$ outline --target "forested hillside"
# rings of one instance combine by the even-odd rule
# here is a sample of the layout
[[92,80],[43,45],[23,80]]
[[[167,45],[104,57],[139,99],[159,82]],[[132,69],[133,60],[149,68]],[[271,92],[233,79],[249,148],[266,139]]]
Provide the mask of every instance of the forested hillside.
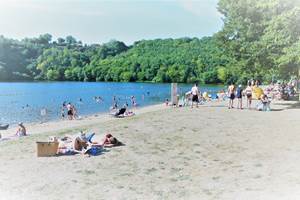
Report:
[[0,81],[33,80],[86,81],[127,81],[176,82],[225,83],[234,82],[243,83],[252,78],[268,82],[272,80],[287,79],[296,75],[300,62],[300,4],[298,0],[293,1],[283,0],[220,0],[218,6],[219,11],[223,14],[224,27],[219,32],[210,37],[198,38],[161,39],[137,41],[130,47],[120,41],[113,40],[107,43],[86,45],[71,36],[54,40],[50,34],[45,34],[35,38],[26,38],[20,41],[10,39],[0,36]]

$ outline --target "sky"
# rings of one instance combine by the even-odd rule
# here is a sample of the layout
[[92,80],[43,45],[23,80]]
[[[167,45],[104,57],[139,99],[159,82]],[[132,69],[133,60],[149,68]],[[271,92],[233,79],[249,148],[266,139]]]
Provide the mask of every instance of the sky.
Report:
[[71,35],[85,43],[104,43],[113,39],[122,41],[127,44],[131,44],[135,41],[146,39],[168,38],[195,37],[211,36],[222,28],[222,23],[221,16],[216,9],[218,0],[0,0],[0,35],[10,38],[19,39],[27,37],[35,37],[45,33],[50,33],[54,39]]

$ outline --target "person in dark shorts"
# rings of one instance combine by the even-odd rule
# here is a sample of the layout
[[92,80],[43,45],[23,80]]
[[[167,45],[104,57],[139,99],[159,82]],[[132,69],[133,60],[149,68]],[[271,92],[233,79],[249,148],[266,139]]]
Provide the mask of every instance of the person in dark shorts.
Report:
[[252,90],[251,83],[249,80],[247,88],[246,87],[245,92],[247,99],[247,108],[250,109],[251,109],[252,97]]
[[68,119],[71,120],[73,119],[73,113],[72,104],[70,103],[68,103],[66,107],[67,109],[67,111]]
[[193,95],[192,98],[193,103],[194,102],[198,102],[199,100],[198,95]]
[[234,84],[231,84],[228,88],[229,103],[228,107],[229,109],[233,108],[233,102],[235,98],[235,88]]
[[196,107],[198,107],[199,99],[199,94],[200,94],[197,83],[194,83],[196,84],[192,87],[191,91],[192,97],[192,103],[191,108],[193,108],[194,103],[196,103]]
[[236,96],[238,100],[237,108],[239,109],[243,109],[242,106],[242,102],[243,90],[241,85],[239,85],[236,92]]

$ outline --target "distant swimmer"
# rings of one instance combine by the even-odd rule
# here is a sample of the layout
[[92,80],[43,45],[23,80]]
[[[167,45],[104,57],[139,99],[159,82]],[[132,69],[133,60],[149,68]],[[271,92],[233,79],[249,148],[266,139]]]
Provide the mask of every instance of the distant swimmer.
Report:
[[100,96],[98,96],[98,102],[103,102],[105,100]]

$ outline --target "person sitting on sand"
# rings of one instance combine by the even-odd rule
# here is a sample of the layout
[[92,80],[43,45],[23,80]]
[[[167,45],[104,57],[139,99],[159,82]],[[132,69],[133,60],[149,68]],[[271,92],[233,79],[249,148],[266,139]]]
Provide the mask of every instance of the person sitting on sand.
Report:
[[21,122],[17,125],[19,126],[16,133],[16,136],[20,136],[18,137],[22,136],[26,136],[27,134],[26,129],[22,122]]
[[225,97],[226,95],[224,90],[222,90],[218,91],[218,93],[216,95],[217,100],[218,98],[218,101],[224,101],[225,99]]
[[76,151],[82,152],[83,151],[89,146],[91,146],[93,144],[98,144],[93,142],[92,141],[93,136],[94,138],[95,133],[92,133],[86,134],[81,131],[80,134],[75,137],[73,141],[73,149]]
[[202,96],[205,101],[207,102],[211,101],[211,95],[206,91],[204,92],[203,92]]
[[95,143],[91,141],[93,140],[92,139],[95,134],[96,133],[92,133],[86,134],[81,131],[79,135],[73,136],[67,135],[60,140],[59,141],[58,153],[65,154],[84,153],[88,146],[91,146]]
[[269,99],[268,99],[267,95],[263,94],[261,97],[261,102],[263,106],[262,109],[262,111],[269,111],[270,109],[269,105],[270,103]]
[[125,104],[124,103],[123,107],[118,110],[114,110],[116,111],[110,113],[110,115],[114,116],[115,117],[125,117],[126,116],[126,112],[128,112],[127,109],[127,105]]

